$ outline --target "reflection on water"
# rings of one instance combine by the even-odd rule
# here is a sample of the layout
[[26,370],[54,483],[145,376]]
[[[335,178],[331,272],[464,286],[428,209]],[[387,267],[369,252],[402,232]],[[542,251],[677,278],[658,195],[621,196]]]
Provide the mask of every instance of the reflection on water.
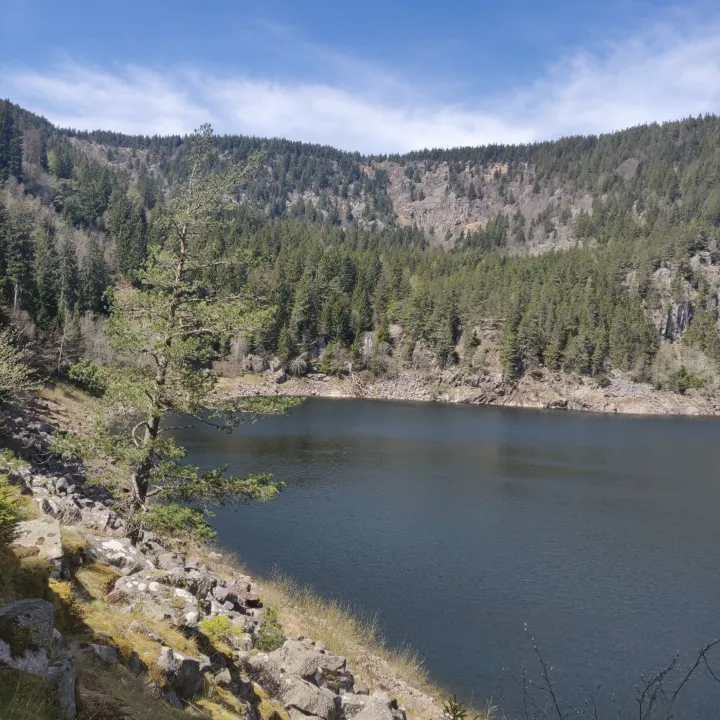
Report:
[[[469,699],[497,695],[502,668],[518,668],[531,660],[522,626],[527,623],[555,668],[558,683],[568,701],[603,684],[601,696],[613,690],[632,708],[632,687],[640,672],[655,671],[679,649],[688,653],[720,634],[720,422],[712,419],[630,418],[443,405],[312,399],[286,417],[244,426],[234,435],[195,431],[177,433],[195,463],[205,466],[227,464],[237,473],[269,471],[288,484],[285,493],[268,505],[219,510],[214,523],[223,545],[238,552],[253,570],[267,573],[275,566],[326,595],[337,596],[379,617],[390,643],[409,643],[423,654],[435,680]],[[716,718],[720,688],[697,680],[691,717]]]

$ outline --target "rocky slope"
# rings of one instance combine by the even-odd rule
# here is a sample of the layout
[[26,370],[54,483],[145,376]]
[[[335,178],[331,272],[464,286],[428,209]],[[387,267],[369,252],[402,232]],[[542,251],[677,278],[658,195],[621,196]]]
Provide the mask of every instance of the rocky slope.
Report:
[[236,379],[223,379],[217,392],[223,397],[236,397],[256,395],[282,395],[316,397],[334,397],[443,402],[529,408],[571,410],[646,415],[720,415],[720,399],[713,393],[690,390],[683,394],[660,390],[647,383],[634,382],[628,374],[613,371],[603,383],[581,376],[571,376],[538,370],[512,382],[504,381],[499,371],[483,375],[465,374],[454,371],[437,372],[404,370],[397,375],[377,378],[351,374],[337,377],[314,373],[298,378],[269,370],[262,373],[248,373]]
[[[263,587],[218,552],[205,547],[186,553],[154,534],[141,531],[133,544],[128,537],[131,529],[107,491],[87,484],[83,465],[68,456],[60,457],[50,452],[52,425],[20,415],[5,419],[1,440],[28,464],[13,464],[10,479],[37,510],[36,518],[21,522],[14,546],[13,570],[3,577],[1,598],[12,601],[0,608],[0,682],[10,672],[19,689],[29,677],[46,687],[42,706],[29,699],[30,717],[167,718],[191,715],[218,719],[274,720],[406,720],[406,710],[385,689],[402,692],[408,711],[418,718],[440,718],[441,708],[434,696],[399,679],[388,662],[361,647],[357,673],[346,658],[301,633],[285,638],[276,618],[277,608],[265,606]],[[292,627],[302,626],[302,614],[293,613]],[[31,573],[36,583],[26,582]]]

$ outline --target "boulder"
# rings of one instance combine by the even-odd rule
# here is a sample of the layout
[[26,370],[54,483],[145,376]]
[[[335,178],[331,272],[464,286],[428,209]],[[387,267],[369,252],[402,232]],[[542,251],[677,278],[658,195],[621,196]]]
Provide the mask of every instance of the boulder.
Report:
[[53,663],[49,667],[45,677],[54,685],[56,696],[56,702],[63,717],[68,719],[75,718],[77,713],[76,700],[76,670],[73,656],[66,651],[59,654]]
[[82,533],[85,542],[88,559],[92,562],[97,562],[112,566],[122,575],[128,575],[143,570],[151,570],[155,568],[152,564],[127,538],[109,538],[86,533]]
[[354,715],[354,720],[405,720],[405,714],[403,710],[399,709],[396,701],[385,692],[377,691],[370,696],[365,696],[365,705],[358,713]]
[[288,676],[282,679],[280,694],[280,700],[289,712],[293,709],[298,710],[305,715],[310,715],[327,720],[334,720],[339,714],[339,702],[334,693],[324,688],[320,688],[306,681],[294,676]]
[[52,647],[56,640],[56,631],[54,626],[55,616],[54,608],[49,602],[38,599],[27,599],[14,602],[0,609],[0,641],[9,651],[12,658],[21,658],[26,651],[46,650]]
[[288,381],[288,377],[284,370],[280,370],[274,374],[273,379],[274,384],[283,384]]
[[346,658],[327,653],[322,646],[310,642],[306,643],[300,640],[287,640],[281,648],[269,654],[270,661],[279,667],[283,673],[298,676],[321,687],[328,687],[335,691],[353,691],[353,679],[347,668]]
[[162,649],[156,664],[163,671],[168,682],[169,689],[175,692],[180,699],[188,700],[198,693],[203,684],[203,673],[211,668],[209,661],[206,657],[195,658],[183,656],[167,647]]
[[119,662],[117,651],[115,648],[105,645],[90,643],[88,649],[92,654],[92,655],[104,663],[110,665],[115,664]]
[[164,570],[170,570],[177,567],[184,568],[185,562],[183,556],[172,552],[165,552],[157,555],[157,563],[158,567]]
[[42,518],[40,519],[18,523],[18,533],[12,545],[17,548],[22,548],[25,554],[31,554],[48,562],[53,577],[61,577],[63,554],[60,523],[57,519]]
[[185,588],[169,586],[160,580],[166,580],[165,573],[155,570],[145,570],[133,575],[119,578],[114,589],[108,596],[108,602],[125,605],[131,610],[136,606],[141,606],[146,614],[154,620],[167,620],[175,627],[196,626],[198,617],[197,613],[198,607],[196,598]]
[[76,672],[72,654],[66,651],[57,652],[62,638],[54,626],[55,615],[53,606],[44,600],[36,599],[18,600],[0,609],[0,662],[14,669],[30,673],[47,679],[56,691],[57,702],[63,718],[74,718],[76,714],[75,695]]

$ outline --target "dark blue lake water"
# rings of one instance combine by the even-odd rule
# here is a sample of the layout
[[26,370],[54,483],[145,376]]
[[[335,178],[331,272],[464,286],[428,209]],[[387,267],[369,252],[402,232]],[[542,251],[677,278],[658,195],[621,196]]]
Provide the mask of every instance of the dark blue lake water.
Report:
[[[524,664],[537,677],[537,668],[524,627],[526,623],[553,669],[557,689],[568,704],[593,693],[606,711],[613,692],[626,717],[638,717],[632,689],[640,674],[657,672],[679,649],[681,667],[693,660],[697,647],[720,635],[720,421],[714,419],[638,418],[448,405],[312,399],[287,416],[244,426],[235,435],[185,430],[177,436],[189,448],[191,461],[207,466],[227,463],[235,473],[270,471],[288,487],[273,503],[219,511],[214,521],[222,545],[237,552],[254,572],[268,574],[275,567],[326,596],[336,596],[379,618],[389,644],[409,644],[422,654],[434,680],[463,697],[480,703],[489,696],[498,697],[505,667],[518,674]],[[690,684],[679,718],[720,718],[720,689],[703,669]],[[503,686],[509,712],[518,712],[518,694],[506,677]]]

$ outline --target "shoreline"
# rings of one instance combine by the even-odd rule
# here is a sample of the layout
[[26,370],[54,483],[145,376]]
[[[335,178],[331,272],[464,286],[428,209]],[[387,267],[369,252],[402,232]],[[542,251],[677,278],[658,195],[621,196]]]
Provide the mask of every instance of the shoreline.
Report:
[[[51,455],[49,466],[37,461],[36,449],[42,446],[45,453],[54,429],[86,432],[94,400],[75,388],[60,385],[45,388],[33,409],[17,418],[3,417],[2,432],[3,446],[19,451],[26,469],[17,473],[16,480],[33,511],[23,526],[25,533],[39,525],[42,535],[62,537],[62,553],[52,553],[52,568],[64,596],[71,599],[78,586],[82,591],[66,607],[82,621],[83,633],[69,632],[65,640],[71,651],[79,641],[86,655],[89,642],[109,645],[117,656],[108,666],[130,665],[132,654],[139,655],[143,667],[135,676],[149,684],[163,678],[149,702],[163,701],[179,709],[178,700],[170,689],[174,676],[165,674],[155,641],[148,644],[142,636],[149,627],[174,653],[204,664],[209,656],[215,674],[228,667],[232,676],[245,672],[253,682],[248,692],[238,696],[232,683],[224,688],[235,693],[240,704],[237,708],[221,693],[200,691],[198,703],[214,717],[243,717],[247,720],[294,720],[296,698],[286,698],[279,685],[290,680],[307,694],[329,697],[338,711],[317,720],[355,720],[366,706],[382,720],[443,720],[443,702],[449,695],[431,680],[418,655],[406,649],[388,647],[372,620],[356,614],[350,607],[321,596],[285,577],[251,573],[231,552],[215,542],[183,542],[144,531],[134,546],[127,538],[127,526],[110,503],[98,502],[85,466],[74,459]],[[183,637],[175,631],[197,610],[195,602],[212,604],[209,614],[190,620],[197,625],[225,618],[239,627],[236,639],[221,638],[215,649],[195,640],[192,632]],[[293,675],[298,670],[279,667],[292,653],[293,663],[314,661],[318,653],[343,666],[339,676],[349,685],[341,691],[335,687],[335,674],[327,681]],[[257,647],[256,640],[274,610],[284,642],[275,650]],[[83,656],[76,657],[79,697],[87,698],[87,685],[99,681],[81,665]],[[98,573],[103,588],[88,601],[82,582]],[[228,611],[219,598],[235,598],[242,604],[246,592],[249,605]],[[203,601],[190,596],[206,586],[222,592],[209,592]],[[161,609],[165,619],[145,611],[151,606]],[[491,717],[487,709],[476,712],[480,720]],[[186,601],[178,611],[177,596]],[[245,703],[249,709],[247,716],[240,713]],[[144,629],[139,633],[134,629],[139,621]],[[64,489],[73,483],[72,496]],[[44,562],[45,545],[38,558]],[[79,502],[83,509],[72,512]]]
[[285,376],[268,371],[260,373],[248,372],[234,378],[221,377],[215,395],[223,399],[263,395],[383,400],[415,402],[440,402],[454,404],[575,411],[634,416],[720,417],[720,396],[694,391],[682,394],[657,389],[646,383],[636,383],[626,374],[614,372],[610,376],[606,388],[587,378],[540,372],[525,376],[515,383],[508,383],[498,374],[475,378],[459,378],[458,374],[444,372],[433,375],[416,371],[407,371],[394,378],[381,377],[368,380],[356,375],[338,377],[314,374],[302,377]]

